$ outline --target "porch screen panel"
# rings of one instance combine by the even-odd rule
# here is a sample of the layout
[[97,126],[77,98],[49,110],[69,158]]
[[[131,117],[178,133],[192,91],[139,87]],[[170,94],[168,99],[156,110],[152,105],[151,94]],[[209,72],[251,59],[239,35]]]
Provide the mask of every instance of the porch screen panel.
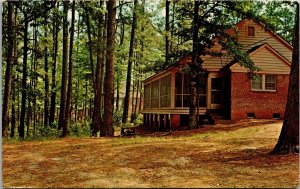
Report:
[[150,108],[151,93],[150,92],[150,84],[148,84],[144,86],[144,108],[146,109]]
[[180,73],[176,73],[175,82],[175,107],[189,107],[189,93],[190,77],[186,74]]
[[151,108],[159,108],[159,89],[160,85],[159,87],[160,80],[157,80],[151,83]]
[[171,75],[169,75],[164,77],[163,77],[160,82],[160,107],[170,107],[171,101]]
[[178,72],[177,72],[175,76],[175,107],[182,107],[182,75],[184,74],[182,74]]
[[189,107],[189,100],[190,100],[189,98],[190,94],[189,89],[190,91],[190,77],[186,74],[184,74],[183,87],[183,95],[182,93],[183,99],[183,107]]

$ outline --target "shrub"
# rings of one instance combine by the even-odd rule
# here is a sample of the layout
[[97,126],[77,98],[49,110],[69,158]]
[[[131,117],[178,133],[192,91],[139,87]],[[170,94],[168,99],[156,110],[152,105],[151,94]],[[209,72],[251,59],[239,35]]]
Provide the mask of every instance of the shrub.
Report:
[[113,115],[113,117],[114,125],[119,126],[122,124],[122,113],[124,112],[120,111],[115,111]]
[[139,126],[143,124],[143,114],[139,113],[138,112],[135,116],[135,120],[134,118],[133,123],[137,126]]

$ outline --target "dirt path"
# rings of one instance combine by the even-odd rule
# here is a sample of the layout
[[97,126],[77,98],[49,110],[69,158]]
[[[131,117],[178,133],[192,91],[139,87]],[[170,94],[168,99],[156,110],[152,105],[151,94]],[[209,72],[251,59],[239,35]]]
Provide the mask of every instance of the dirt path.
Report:
[[270,124],[265,124],[248,127],[241,126],[241,129],[219,131],[213,130],[205,132],[196,131],[185,131],[183,135],[178,134],[166,137],[143,137],[107,139],[77,138],[62,139],[51,141],[22,142],[10,144],[3,143],[3,177],[4,187],[115,187],[223,187],[275,187],[279,188],[286,187],[296,187],[298,183],[298,155],[271,156],[268,154],[274,146],[279,135],[282,123],[277,122]]

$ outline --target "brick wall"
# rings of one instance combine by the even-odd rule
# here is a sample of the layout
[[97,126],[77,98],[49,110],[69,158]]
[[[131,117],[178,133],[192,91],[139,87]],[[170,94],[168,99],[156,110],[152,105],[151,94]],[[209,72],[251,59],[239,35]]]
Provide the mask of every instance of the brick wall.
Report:
[[249,80],[246,73],[232,73],[231,82],[231,119],[235,120],[247,118],[247,113],[254,113],[256,118],[262,118],[269,119],[273,117],[273,113],[280,113],[280,117],[283,118],[284,116],[286,102],[288,91],[288,87],[289,75],[277,75],[276,92],[257,92],[251,91],[251,80]]
[[171,120],[170,118],[171,122],[171,129],[175,129],[175,130],[180,128],[180,115],[178,114],[171,114]]

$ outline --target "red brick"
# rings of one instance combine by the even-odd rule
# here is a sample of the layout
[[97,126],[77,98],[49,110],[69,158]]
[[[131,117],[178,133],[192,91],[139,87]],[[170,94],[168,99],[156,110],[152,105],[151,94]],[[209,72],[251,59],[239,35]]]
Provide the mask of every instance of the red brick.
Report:
[[171,129],[179,129],[180,127],[180,115],[176,114],[171,114],[170,123],[171,121]]
[[251,80],[248,78],[246,73],[232,73],[231,78],[231,119],[235,120],[247,118],[247,113],[254,113],[256,118],[271,119],[274,113],[280,113],[280,117],[283,118],[285,110],[286,102],[287,98],[288,90],[289,75],[277,75],[276,92],[261,92],[251,91]]

